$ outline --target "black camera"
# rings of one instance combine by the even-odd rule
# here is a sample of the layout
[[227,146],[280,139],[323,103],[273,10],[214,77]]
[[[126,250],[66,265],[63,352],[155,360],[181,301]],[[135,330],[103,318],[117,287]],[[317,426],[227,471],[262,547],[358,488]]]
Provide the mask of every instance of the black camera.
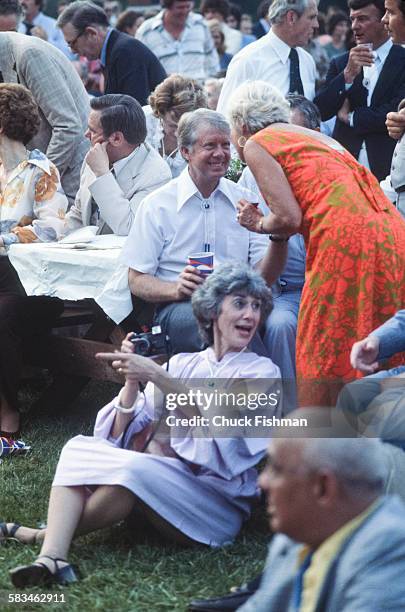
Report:
[[170,341],[169,336],[163,333],[160,326],[153,326],[151,332],[141,333],[134,333],[130,340],[134,346],[134,353],[140,355],[148,357],[150,356],[162,354],[169,355],[171,351],[170,348]]

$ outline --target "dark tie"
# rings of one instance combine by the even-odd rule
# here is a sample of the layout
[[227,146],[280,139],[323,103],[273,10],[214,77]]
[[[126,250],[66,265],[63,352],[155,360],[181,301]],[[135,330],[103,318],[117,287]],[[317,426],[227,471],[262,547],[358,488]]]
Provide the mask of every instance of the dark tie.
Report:
[[23,21],[23,24],[26,28],[26,35],[32,35],[32,29],[36,26],[32,23],[30,23],[26,21]]
[[295,48],[291,48],[289,56],[290,62],[290,80],[289,93],[292,93],[304,95],[303,85],[300,74],[299,65],[299,59],[297,50]]
[[310,551],[305,558],[298,571],[295,577],[293,589],[293,593],[294,609],[298,612],[300,609],[302,597],[303,587],[304,575],[306,571],[309,567],[312,561],[313,551]]

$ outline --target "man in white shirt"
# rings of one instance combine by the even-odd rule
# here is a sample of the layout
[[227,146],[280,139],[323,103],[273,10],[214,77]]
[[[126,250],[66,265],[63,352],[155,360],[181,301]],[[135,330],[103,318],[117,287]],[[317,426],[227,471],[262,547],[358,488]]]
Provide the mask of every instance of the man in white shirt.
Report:
[[218,104],[218,111],[226,114],[227,104],[234,90],[242,83],[258,80],[263,80],[277,87],[283,95],[289,93],[299,93],[311,100],[314,98],[315,92],[316,67],[313,58],[301,47],[307,44],[313,35],[314,29],[318,26],[317,15],[317,5],[315,0],[295,0],[291,3],[287,0],[274,0],[269,9],[269,17],[271,24],[271,31],[259,40],[245,47],[234,57],[229,66]]
[[19,26],[18,31],[23,34],[32,35],[32,30],[37,27],[43,29],[47,37],[47,41],[58,48],[71,60],[74,56],[70,51],[64,39],[62,32],[56,25],[56,20],[42,12],[43,0],[20,0],[24,11],[24,18]]
[[136,33],[136,37],[150,49],[158,58],[168,74],[176,73],[197,79],[204,80],[211,76],[216,76],[219,70],[219,58],[209,29],[201,16],[192,12],[193,2],[189,0],[161,0],[162,10],[159,14],[143,23]]
[[110,94],[91,99],[91,108],[86,135],[91,143],[91,148],[86,157],[82,168],[80,185],[74,204],[66,216],[66,233],[87,225],[98,225],[98,233],[113,233],[119,235],[128,235],[138,206],[145,196],[164,184],[171,179],[171,173],[167,164],[154,149],[145,144],[146,130],[146,120],[140,104],[130,96],[118,94]]
[[[205,280],[199,271],[187,264],[189,255],[197,252],[214,251],[214,267],[229,261],[239,261],[256,266],[260,264],[264,276],[266,271],[268,236],[250,232],[238,224],[236,203],[242,198],[255,201],[254,195],[223,177],[228,167],[230,156],[230,127],[221,114],[207,109],[199,109],[182,117],[178,129],[179,148],[189,165],[181,174],[166,185],[144,199],[139,208],[134,223],[123,250],[123,260],[129,267],[129,281],[131,292],[146,301],[158,305],[155,321],[170,336],[173,352],[193,352],[202,348],[196,322],[191,309],[190,298],[195,290]],[[279,248],[276,243],[270,247]]]
[[[332,59],[324,87],[319,92],[314,100],[321,112],[323,121],[338,115],[332,136],[346,147],[358,161],[370,169],[379,180],[383,180],[389,173],[395,142],[389,136],[385,123],[387,112],[396,110],[401,99],[405,97],[405,49],[392,43],[381,19],[384,14],[384,0],[350,0],[349,5],[353,31],[357,45],[348,52]],[[366,46],[372,44],[372,50]]]

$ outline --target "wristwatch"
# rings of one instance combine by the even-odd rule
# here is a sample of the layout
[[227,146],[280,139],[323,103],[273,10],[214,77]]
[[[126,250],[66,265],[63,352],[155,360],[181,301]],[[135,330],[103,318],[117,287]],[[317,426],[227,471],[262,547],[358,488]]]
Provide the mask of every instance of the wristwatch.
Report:
[[287,237],[282,237],[275,234],[271,234],[270,232],[269,236],[269,240],[275,242],[280,243],[284,242],[288,242],[289,238],[289,236]]

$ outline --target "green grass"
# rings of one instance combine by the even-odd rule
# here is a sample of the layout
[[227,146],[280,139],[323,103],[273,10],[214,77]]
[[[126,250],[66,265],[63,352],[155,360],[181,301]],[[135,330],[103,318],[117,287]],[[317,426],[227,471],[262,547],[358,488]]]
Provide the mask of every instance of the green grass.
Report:
[[[268,528],[263,508],[258,508],[234,544],[219,550],[197,547],[185,549],[167,544],[154,531],[142,529],[140,534],[123,524],[80,538],[73,543],[70,561],[79,566],[82,578],[79,583],[55,592],[65,594],[67,602],[63,604],[35,604],[6,606],[6,595],[13,592],[7,571],[18,565],[32,562],[38,551],[38,547],[21,545],[11,541],[0,547],[0,610],[59,610],[85,612],[92,610],[144,612],[185,611],[189,600],[194,597],[205,597],[226,593],[231,586],[242,583],[262,570],[268,538]],[[0,465],[0,519],[35,527],[46,520],[47,502],[54,471],[60,450],[67,439],[79,433],[90,433],[97,410],[116,393],[114,385],[93,384],[85,390],[74,404],[62,415],[55,410],[52,414],[28,413],[23,437],[34,447],[29,455],[6,460]],[[32,589],[31,593],[40,593],[45,589]]]

